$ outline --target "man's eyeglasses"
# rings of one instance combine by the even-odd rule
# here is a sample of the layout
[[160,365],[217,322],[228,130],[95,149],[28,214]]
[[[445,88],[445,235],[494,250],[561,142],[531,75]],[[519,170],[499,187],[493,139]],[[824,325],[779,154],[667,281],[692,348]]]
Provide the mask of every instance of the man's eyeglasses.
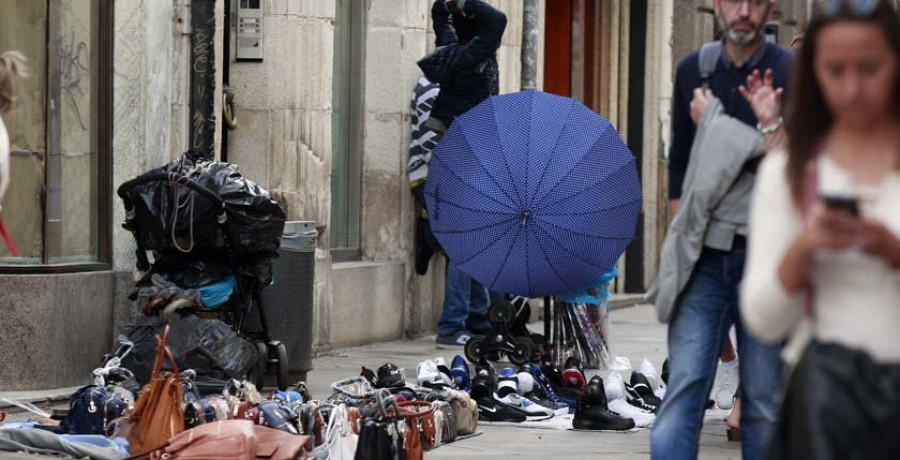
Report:
[[732,8],[737,8],[741,6],[745,3],[747,3],[749,7],[758,9],[770,3],[770,0],[722,0],[724,4]]

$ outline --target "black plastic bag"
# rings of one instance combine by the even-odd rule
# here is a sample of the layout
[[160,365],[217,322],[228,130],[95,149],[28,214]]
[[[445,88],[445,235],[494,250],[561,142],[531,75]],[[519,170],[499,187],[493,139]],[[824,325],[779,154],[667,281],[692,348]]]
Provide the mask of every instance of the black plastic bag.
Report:
[[192,252],[205,249],[218,249],[227,246],[236,254],[273,253],[278,249],[286,217],[284,209],[270,198],[269,193],[258,185],[242,176],[237,165],[198,158],[186,153],[180,158],[162,167],[151,170],[139,177],[164,173],[192,181],[212,192],[225,202],[227,217],[224,234],[216,219],[218,209],[210,200],[175,181],[160,181],[145,183],[125,192],[127,199],[135,205],[138,225],[137,237],[142,248],[147,250]]
[[[215,319],[203,319],[193,315],[188,315],[183,317],[176,316],[169,321],[170,328],[168,344],[180,369],[193,369],[199,378],[222,380],[230,378],[243,379],[256,363],[258,358],[257,349],[253,344],[242,338],[229,326],[223,322]],[[122,366],[132,371],[142,386],[150,380],[156,352],[156,344],[154,336],[161,333],[166,323],[158,316],[138,317],[126,330],[124,334],[134,345],[134,349],[122,360]]]

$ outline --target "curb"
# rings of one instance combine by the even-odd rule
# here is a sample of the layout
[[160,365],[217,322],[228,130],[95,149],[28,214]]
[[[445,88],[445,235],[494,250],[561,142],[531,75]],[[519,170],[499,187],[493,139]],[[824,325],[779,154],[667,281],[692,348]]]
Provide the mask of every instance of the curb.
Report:
[[618,294],[610,296],[609,300],[610,310],[618,310],[648,303],[643,294]]

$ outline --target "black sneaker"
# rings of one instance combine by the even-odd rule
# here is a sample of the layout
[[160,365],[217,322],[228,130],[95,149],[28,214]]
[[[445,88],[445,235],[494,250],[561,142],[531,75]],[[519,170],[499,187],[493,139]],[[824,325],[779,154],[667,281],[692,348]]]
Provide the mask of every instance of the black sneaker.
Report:
[[393,388],[402,387],[406,385],[405,375],[402,369],[391,363],[386,363],[377,370],[377,378],[375,386],[377,388]]
[[577,430],[593,430],[625,431],[636,427],[633,419],[622,417],[608,410],[603,380],[597,375],[590,380],[577,404],[573,421],[573,428]]
[[657,412],[661,402],[659,398],[655,396],[646,377],[640,372],[633,371],[630,380],[631,385],[626,385],[626,392],[628,402],[635,406],[653,413]]
[[362,366],[360,375],[373,386],[377,388],[377,379],[376,375],[372,370]]
[[660,377],[665,385],[668,385],[669,369],[669,362],[667,357],[663,362],[661,370]]
[[453,333],[448,335],[438,335],[436,338],[436,347],[439,349],[455,349],[464,347],[467,341],[472,338],[472,334],[464,329],[460,329]]

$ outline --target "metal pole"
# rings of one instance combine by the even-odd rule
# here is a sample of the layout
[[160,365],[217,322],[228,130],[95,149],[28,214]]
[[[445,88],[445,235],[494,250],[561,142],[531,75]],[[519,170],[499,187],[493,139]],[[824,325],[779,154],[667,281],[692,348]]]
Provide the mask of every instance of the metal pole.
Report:
[[537,65],[538,43],[539,28],[538,17],[538,0],[524,0],[522,38],[521,61],[521,89],[537,89]]

